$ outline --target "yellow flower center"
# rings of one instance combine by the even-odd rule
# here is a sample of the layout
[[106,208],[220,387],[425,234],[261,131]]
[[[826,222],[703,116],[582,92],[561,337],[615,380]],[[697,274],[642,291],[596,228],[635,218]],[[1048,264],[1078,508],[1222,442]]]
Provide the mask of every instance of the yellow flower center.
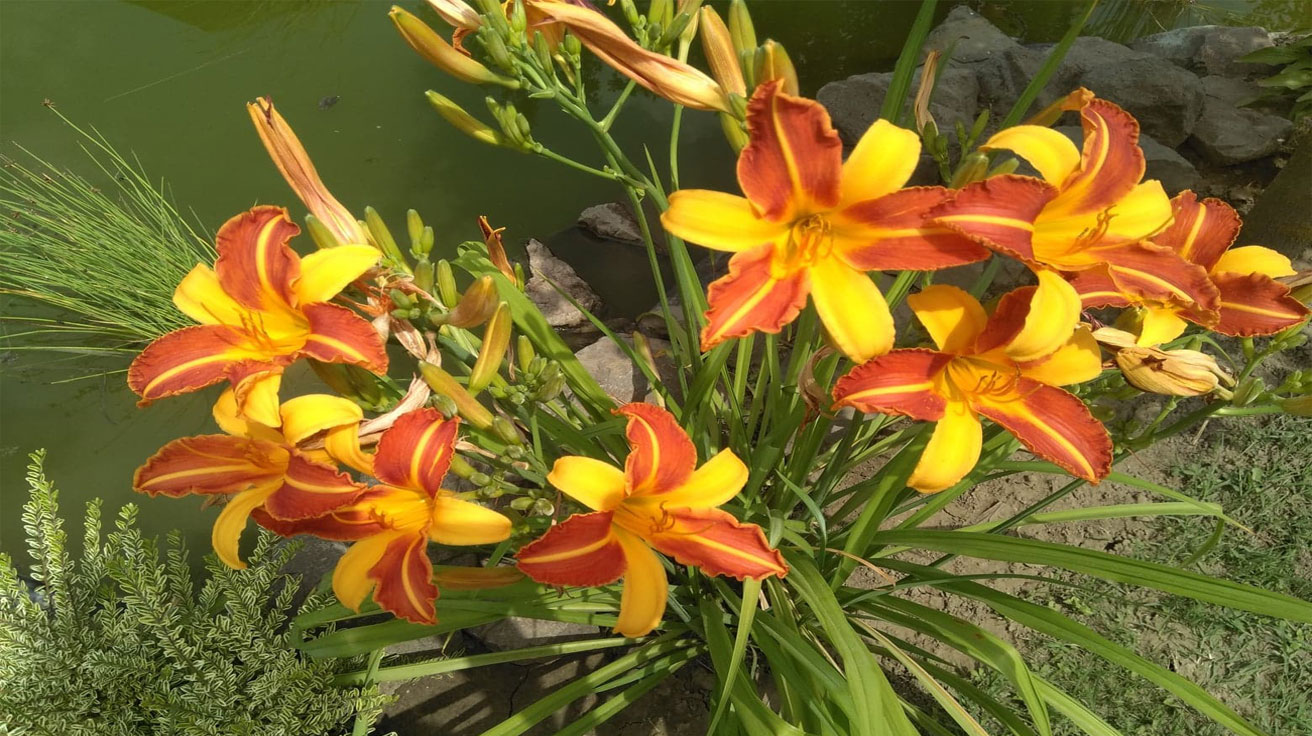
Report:
[[982,398],[1003,399],[1015,393],[1019,375],[1017,370],[973,357],[958,357],[950,361],[942,376],[948,396],[957,401],[967,401],[972,398]]
[[286,355],[302,349],[306,344],[310,331],[308,321],[300,314],[292,311],[280,312],[245,310],[241,315],[239,329],[243,334],[246,343],[242,347],[257,355],[264,356]]
[[399,531],[422,531],[430,525],[434,508],[432,501],[426,494],[408,489],[387,487],[388,494],[371,503],[370,513],[384,526]]
[[833,247],[833,236],[830,223],[822,214],[812,214],[794,222],[785,243],[776,247],[771,266],[772,275],[776,278],[784,278],[793,274],[802,269],[811,267],[831,254]]

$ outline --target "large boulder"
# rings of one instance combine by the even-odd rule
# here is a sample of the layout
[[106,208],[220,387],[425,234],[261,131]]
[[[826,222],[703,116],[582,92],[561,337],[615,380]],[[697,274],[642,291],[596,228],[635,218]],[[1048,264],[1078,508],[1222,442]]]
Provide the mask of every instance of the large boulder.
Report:
[[[1139,142],[1145,156],[1146,167],[1144,179],[1160,181],[1168,194],[1173,196],[1183,190],[1196,188],[1199,180],[1199,174],[1195,166],[1173,149],[1163,145],[1147,135],[1141,134]],[[1060,126],[1057,130],[1072,140],[1077,147],[1082,146],[1083,133],[1081,126]]]
[[639,223],[628,206],[622,203],[614,202],[589,207],[583,210],[579,216],[578,225],[598,237],[626,243],[642,245],[644,241]]
[[[828,111],[835,128],[846,146],[853,146],[878,117],[891,83],[892,73],[871,73],[853,76],[824,85],[817,94],[817,99]],[[979,89],[974,72],[962,65],[950,64],[939,75],[930,103],[929,110],[940,130],[954,138],[951,132],[958,122],[969,128],[973,123],[978,111],[978,97]],[[924,67],[916,70],[904,110],[909,110]]]
[[1153,55],[1200,74],[1239,76],[1269,73],[1271,66],[1239,62],[1239,58],[1256,50],[1274,45],[1271,34],[1260,27],[1233,27],[1210,25],[1175,29],[1142,38],[1131,43],[1131,48]]
[[552,327],[567,329],[590,329],[592,325],[585,315],[557,290],[558,287],[589,311],[595,313],[601,306],[601,300],[569,264],[558,258],[543,244],[535,239],[530,239],[526,246],[531,274],[524,290]]
[[[1148,57],[1145,53],[1134,51],[1120,44],[1096,36],[1082,36],[1076,38],[1046,84],[1037,97],[1038,106],[1043,107],[1065,96],[1081,85],[1084,75],[1100,65],[1111,64]],[[1044,59],[1051,53],[1056,44],[1034,44],[1025,48]]]
[[1202,114],[1189,139],[1190,146],[1211,163],[1218,165],[1233,165],[1259,159],[1276,153],[1293,130],[1293,123],[1284,117],[1236,105],[1252,96],[1255,86],[1222,77],[1209,76],[1203,79],[1205,98]]
[[1101,97],[1117,104],[1138,119],[1142,130],[1166,146],[1176,146],[1184,142],[1193,131],[1203,111],[1204,93],[1201,82],[1196,75],[1155,57],[1146,56],[1093,66],[1080,77],[1080,84]]
[[963,67],[976,75],[980,102],[999,111],[1010,107],[1042,64],[1043,54],[1026,48],[994,26],[987,20],[966,6],[958,6],[926,38],[925,49],[951,53],[951,65]]
[[[603,337],[575,352],[576,356],[584,368],[598,383],[605,392],[621,404],[645,400],[653,390],[645,374],[610,337]],[[670,344],[664,340],[647,338],[656,365],[655,369],[663,384],[670,387],[677,386],[677,368],[669,356]],[[632,345],[631,337],[620,336],[627,343]]]

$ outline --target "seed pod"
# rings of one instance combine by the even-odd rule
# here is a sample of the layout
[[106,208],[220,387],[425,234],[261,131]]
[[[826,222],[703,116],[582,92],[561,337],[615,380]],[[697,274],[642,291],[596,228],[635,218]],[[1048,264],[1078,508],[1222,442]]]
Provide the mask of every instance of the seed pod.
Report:
[[508,349],[513,325],[509,304],[501,301],[487,324],[478,357],[472,369],[469,381],[469,390],[476,395],[480,391],[488,386],[496,377]]

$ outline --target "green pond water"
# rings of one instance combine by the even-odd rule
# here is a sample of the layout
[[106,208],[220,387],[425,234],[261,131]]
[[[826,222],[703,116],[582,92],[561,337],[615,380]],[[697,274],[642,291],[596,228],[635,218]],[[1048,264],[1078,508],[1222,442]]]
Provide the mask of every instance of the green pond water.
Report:
[[[434,88],[480,114],[483,92],[450,80],[418,58],[399,38],[385,15],[390,3],[311,0],[5,0],[0,3],[0,153],[21,158],[17,145],[92,179],[90,162],[77,150],[75,137],[41,103],[48,99],[79,125],[93,126],[122,152],[134,154],[148,173],[167,181],[173,200],[211,233],[224,219],[257,203],[287,204],[298,219],[304,214],[271,165],[251,127],[243,103],[270,94],[309,150],[326,182],[339,199],[358,212],[370,203],[402,231],[406,209],[418,209],[447,248],[476,234],[473,218],[480,213],[507,227],[509,243],[566,231],[583,207],[622,196],[607,183],[539,159],[478,145],[446,125],[427,105],[421,92]],[[62,490],[65,515],[77,519],[83,502],[99,495],[110,509],[138,500],[142,527],[153,533],[179,527],[203,550],[214,514],[194,498],[177,501],[136,498],[130,488],[131,471],[162,444],[176,437],[215,431],[207,413],[217,389],[137,408],[120,372],[71,383],[50,383],[80,373],[123,370],[124,364],[70,364],[66,358],[0,352],[0,550],[25,560],[19,513],[27,492],[23,479],[29,451],[48,449],[47,472]],[[779,0],[751,3],[759,34],[783,41],[799,69],[805,95],[834,78],[891,68],[918,3]],[[1123,0],[1103,3],[1090,30],[1120,40],[1176,26],[1220,21],[1288,28],[1306,17],[1307,4],[1298,0],[1196,2]],[[655,301],[641,252],[568,232],[547,241],[582,273],[617,312],[637,313]],[[686,114],[680,159],[684,186],[732,187],[732,160],[713,115]],[[1056,40],[1083,6],[1081,2],[970,2],[1008,33],[1036,42]],[[630,152],[645,143],[663,152],[670,106],[636,94],[616,131]],[[551,110],[529,108],[535,136],[562,152],[595,162],[586,140]],[[624,87],[617,75],[594,65],[592,87],[600,110]],[[286,385],[313,385],[307,371],[291,371]],[[401,3],[439,24],[417,0]],[[940,18],[959,2],[940,2]]]

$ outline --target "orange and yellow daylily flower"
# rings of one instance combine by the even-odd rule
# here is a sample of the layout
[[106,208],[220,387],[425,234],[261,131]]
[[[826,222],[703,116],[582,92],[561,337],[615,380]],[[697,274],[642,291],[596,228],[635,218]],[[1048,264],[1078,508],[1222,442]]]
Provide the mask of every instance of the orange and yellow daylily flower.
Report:
[[[1096,270],[1115,283],[1118,291],[1179,305],[1206,304],[1214,293],[1204,271],[1151,239],[1172,223],[1172,204],[1158,180],[1142,181],[1146,161],[1138,143],[1139,123],[1123,109],[1081,88],[1067,98],[1062,108],[1080,112],[1084,134],[1083,150],[1052,128],[1023,124],[999,131],[981,147],[985,151],[1009,150],[1029,162],[1043,178],[1009,175],[992,177],[963,188],[957,198],[934,211],[932,221],[953,228],[998,251],[1024,261],[1035,271],[1082,272]],[[1077,323],[1082,304],[1073,287],[1061,279],[1041,278],[1034,311],[1056,311],[1063,317],[1052,322],[1062,327],[1046,335],[1035,334],[1032,348],[1011,355],[1019,361],[1036,360],[1063,343]]]
[[973,296],[955,287],[937,284],[908,297],[908,304],[929,333],[937,349],[899,349],[859,366],[838,381],[833,394],[838,406],[851,406],[863,412],[898,415],[938,423],[907,485],[923,492],[936,492],[953,486],[976,466],[982,446],[981,415],[1004,428],[1036,455],[1057,464],[1074,475],[1096,483],[1110,471],[1113,445],[1106,431],[1080,399],[1058,387],[1090,380],[1102,372],[1099,348],[1086,327],[1076,330],[1049,358],[1033,363],[1016,363],[1006,352],[1011,341],[1026,340],[1027,318],[1036,287],[1019,288],[1003,296],[991,317]]
[[952,191],[942,187],[903,188],[919,161],[920,143],[916,134],[883,120],[872,124],[844,163],[841,142],[824,108],[815,101],[784,94],[776,81],[759,85],[748,104],[747,121],[750,141],[740,154],[736,171],[743,196],[691,188],[672,193],[662,221],[667,231],[690,242],[732,253],[728,275],[709,285],[707,323],[701,333],[702,349],[754,332],[776,333],[795,318],[810,297],[835,344],[852,360],[862,362],[892,349],[895,327],[882,292],[865,272],[875,270],[934,270],[984,260],[989,251],[945,227],[925,224],[928,211],[952,198]]
[[1136,307],[1141,321],[1137,345],[1154,346],[1180,337],[1189,321],[1226,335],[1245,337],[1273,334],[1302,322],[1310,310],[1290,295],[1290,288],[1274,279],[1296,273],[1289,258],[1269,248],[1254,245],[1231,248],[1241,228],[1241,219],[1231,206],[1214,198],[1200,201],[1192,191],[1185,191],[1172,200],[1176,214],[1172,226],[1152,240],[1159,246],[1165,246],[1206,272],[1216,294],[1211,310],[1200,304],[1182,305],[1172,301],[1160,301],[1120,291],[1114,281],[1098,271],[1082,272],[1071,280],[1087,307]]
[[683,564],[698,567],[708,574],[757,579],[785,575],[788,568],[778,551],[770,547],[760,527],[742,523],[718,507],[734,497],[748,480],[748,468],[729,450],[722,451],[698,468],[695,446],[670,413],[652,405],[634,402],[615,411],[628,417],[626,435],[631,449],[623,470],[597,459],[570,455],[557,460],[547,478],[551,484],[594,512],[573,515],[521,549],[517,556],[519,569],[534,580],[552,585],[599,586],[624,578],[619,616],[615,631],[629,637],[643,636],[655,628],[663,617],[668,591],[666,571],[652,548]]
[[216,495],[232,494],[212,528],[212,544],[219,559],[232,568],[245,568],[238,551],[241,534],[253,510],[261,509],[271,517],[288,521],[320,516],[353,502],[365,488],[344,474],[320,452],[305,451],[297,445],[322,432],[353,435],[363,415],[359,407],[348,399],[322,394],[299,396],[280,405],[281,430],[241,418],[232,388],[226,390],[215,405],[212,416],[227,434],[185,437],[169,442],[134,473],[133,489],[155,496]]
[[388,361],[383,341],[370,323],[346,308],[327,302],[376,263],[380,253],[369,245],[348,245],[322,250],[301,259],[287,244],[299,231],[282,207],[260,206],[226,221],[217,234],[218,258],[213,268],[199,263],[178,285],[172,300],[183,313],[202,324],[166,334],[149,344],[128,368],[128,384],[140,397],[142,406],[160,398],[194,391],[226,379],[232,384],[241,415],[272,428],[280,425],[278,393],[284,368],[302,356],[330,363],[351,363],[379,373],[386,371]]
[[[459,419],[444,419],[439,411],[427,407],[406,413],[381,435],[376,452],[358,469],[370,472],[381,484],[370,487],[354,503],[317,517],[296,521],[284,521],[259,511],[254,516],[261,525],[285,536],[306,533],[328,539],[354,542],[338,562],[332,578],[333,589],[341,604],[356,611],[371,592],[377,605],[401,618],[418,623],[435,623],[437,590],[427,550],[428,541],[457,546],[492,544],[508,538],[512,524],[504,515],[458,497],[441,486],[454,455]],[[359,464],[359,456],[336,457],[345,463]]]
[[546,34],[557,32],[560,27],[567,29],[585,46],[605,63],[655,94],[675,103],[695,109],[731,113],[732,109],[725,91],[709,76],[688,64],[644,48],[627,36],[621,28],[596,9],[579,4],[557,0],[524,0],[530,23],[530,31],[541,30]]

